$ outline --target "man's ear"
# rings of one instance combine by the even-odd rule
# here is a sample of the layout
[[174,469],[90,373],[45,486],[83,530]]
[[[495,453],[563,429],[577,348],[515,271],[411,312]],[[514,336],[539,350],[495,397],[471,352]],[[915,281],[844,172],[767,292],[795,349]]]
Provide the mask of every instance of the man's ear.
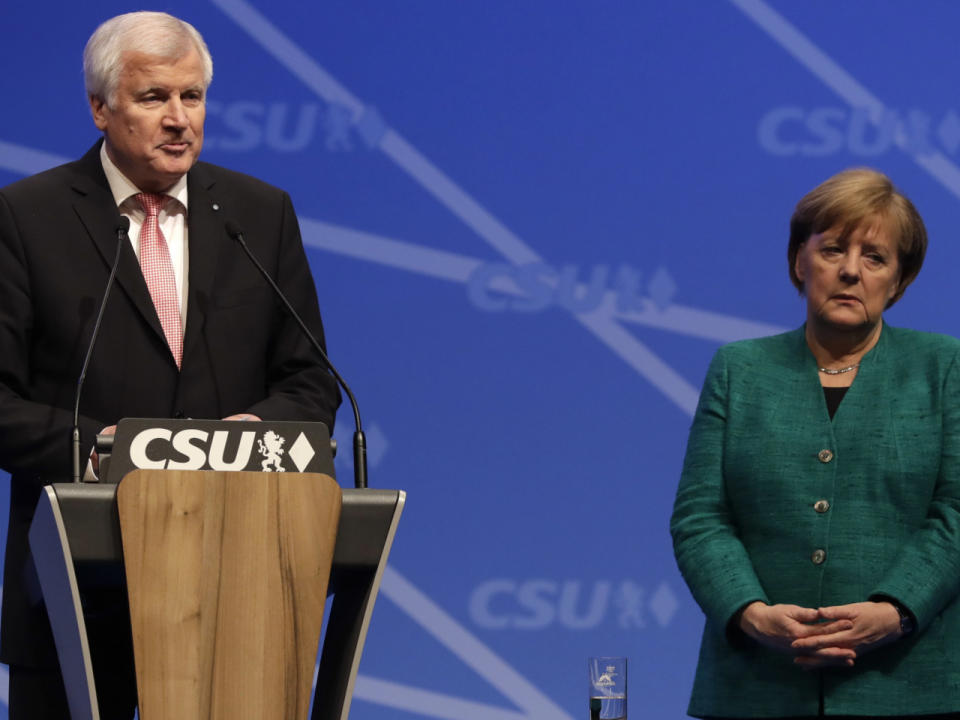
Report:
[[89,96],[88,100],[90,105],[91,111],[96,127],[101,131],[105,131],[108,124],[107,114],[109,110],[105,101],[95,96]]

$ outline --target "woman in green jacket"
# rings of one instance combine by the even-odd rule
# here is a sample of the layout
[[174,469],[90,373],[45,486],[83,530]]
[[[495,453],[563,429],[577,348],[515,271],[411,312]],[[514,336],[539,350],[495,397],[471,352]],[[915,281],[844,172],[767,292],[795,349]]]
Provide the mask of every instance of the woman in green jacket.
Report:
[[896,302],[921,268],[928,240],[916,208],[880,172],[861,169],[840,172],[801,199],[792,217],[788,253],[790,278],[806,299],[806,322],[800,329],[777,336],[734,343],[720,349],[711,363],[693,423],[671,525],[678,565],[707,618],[689,713],[697,717],[742,718],[884,717],[960,718],[960,389],[960,341],[949,337],[885,326],[882,312]]

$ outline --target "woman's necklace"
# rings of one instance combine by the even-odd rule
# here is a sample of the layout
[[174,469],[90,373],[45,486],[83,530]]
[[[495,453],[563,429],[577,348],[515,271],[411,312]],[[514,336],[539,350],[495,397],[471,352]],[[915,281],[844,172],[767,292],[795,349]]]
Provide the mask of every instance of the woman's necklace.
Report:
[[821,367],[818,368],[820,373],[824,373],[828,375],[837,375],[846,373],[854,370],[859,367],[860,363],[858,363],[842,368],[836,369],[832,369]]

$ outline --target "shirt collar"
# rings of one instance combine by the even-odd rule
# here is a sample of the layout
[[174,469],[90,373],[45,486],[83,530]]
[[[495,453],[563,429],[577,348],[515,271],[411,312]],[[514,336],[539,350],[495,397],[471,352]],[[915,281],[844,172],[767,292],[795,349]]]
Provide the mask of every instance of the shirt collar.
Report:
[[[118,208],[134,196],[142,192],[119,170],[109,157],[106,151],[105,141],[100,147],[100,159],[111,191]],[[178,180],[165,194],[177,200],[186,211],[188,206],[187,175],[181,176]]]

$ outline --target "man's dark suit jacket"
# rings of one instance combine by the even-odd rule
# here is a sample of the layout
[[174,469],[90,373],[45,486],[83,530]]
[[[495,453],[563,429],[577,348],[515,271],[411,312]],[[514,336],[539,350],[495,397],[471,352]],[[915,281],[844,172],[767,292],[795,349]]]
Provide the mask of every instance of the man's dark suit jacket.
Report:
[[[90,453],[96,433],[124,417],[220,418],[245,411],[266,419],[322,421],[331,427],[340,398],[336,385],[247,257],[225,231],[224,221],[231,219],[243,229],[248,244],[322,343],[323,334],[316,294],[289,195],[258,180],[201,162],[188,173],[189,282],[182,367],[179,372],[167,345],[133,249],[126,242],[83,391],[80,420],[83,458]],[[41,487],[53,481],[69,481],[72,413],[76,383],[116,248],[119,214],[100,162],[98,143],[81,159],[0,189],[0,466],[11,473],[10,520],[4,572],[0,662],[42,666],[55,662],[46,613],[29,587],[32,570],[26,537]]]

